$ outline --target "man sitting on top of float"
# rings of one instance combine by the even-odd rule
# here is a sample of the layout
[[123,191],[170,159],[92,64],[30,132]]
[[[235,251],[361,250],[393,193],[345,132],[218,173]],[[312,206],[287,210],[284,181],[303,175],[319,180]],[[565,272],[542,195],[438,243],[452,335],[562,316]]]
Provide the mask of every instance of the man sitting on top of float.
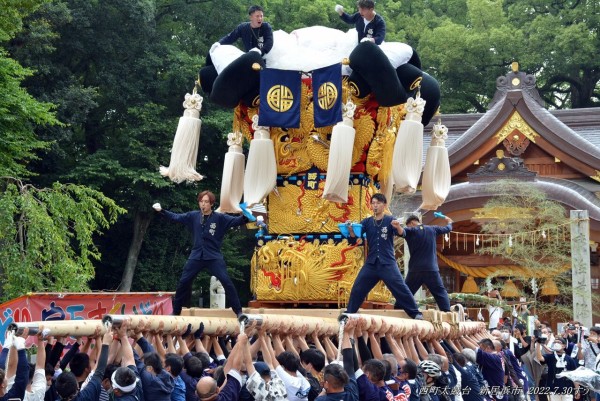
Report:
[[384,41],[386,32],[386,27],[384,19],[374,11],[375,3],[373,0],[358,0],[357,4],[359,11],[351,15],[344,12],[344,8],[339,4],[335,6],[335,11],[339,14],[341,19],[348,24],[354,24],[358,33],[358,38],[359,42],[368,41],[374,42],[375,44],[379,45]]
[[267,54],[273,47],[273,34],[271,26],[267,22],[263,22],[264,15],[262,6],[254,5],[248,9],[249,18],[250,22],[245,22],[238,25],[234,30],[214,44],[211,50],[219,44],[228,45],[235,43],[241,37],[246,52],[251,50],[259,52],[263,55]]

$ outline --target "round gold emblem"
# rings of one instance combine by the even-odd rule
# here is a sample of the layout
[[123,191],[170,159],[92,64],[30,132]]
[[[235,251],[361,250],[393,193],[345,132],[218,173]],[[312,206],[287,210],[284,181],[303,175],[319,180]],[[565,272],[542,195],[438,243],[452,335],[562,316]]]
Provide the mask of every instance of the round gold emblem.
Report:
[[320,108],[324,110],[329,110],[334,106],[338,96],[338,91],[335,85],[330,82],[326,82],[321,85],[318,90],[318,103]]
[[270,108],[278,112],[285,112],[291,109],[294,103],[293,93],[289,88],[283,85],[273,85],[267,93],[267,102]]

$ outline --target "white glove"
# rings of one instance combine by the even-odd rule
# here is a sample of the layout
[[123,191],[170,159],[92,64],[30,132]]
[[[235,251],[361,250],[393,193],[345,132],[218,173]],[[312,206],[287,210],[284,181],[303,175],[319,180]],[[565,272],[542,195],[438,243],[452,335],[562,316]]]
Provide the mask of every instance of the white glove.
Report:
[[153,209],[154,209],[158,212],[162,211],[161,205],[160,203],[156,203],[152,205]]
[[336,12],[341,15],[344,11],[344,9],[342,5],[336,4],[335,9]]
[[13,344],[13,340],[15,337],[13,332],[11,331],[7,331],[6,334],[5,340],[3,346],[5,348],[10,348]]
[[262,55],[262,53],[260,49],[256,47],[254,48],[253,48],[249,51],[253,51],[256,52],[261,55]]
[[374,42],[373,38],[365,37],[359,42],[363,43],[361,42]]
[[13,340],[13,344],[12,344],[17,350],[21,350],[25,348],[25,338],[21,337],[15,337]]
[[212,54],[215,49],[220,46],[220,43],[219,42],[215,42],[211,47],[209,51],[209,53],[211,53]]

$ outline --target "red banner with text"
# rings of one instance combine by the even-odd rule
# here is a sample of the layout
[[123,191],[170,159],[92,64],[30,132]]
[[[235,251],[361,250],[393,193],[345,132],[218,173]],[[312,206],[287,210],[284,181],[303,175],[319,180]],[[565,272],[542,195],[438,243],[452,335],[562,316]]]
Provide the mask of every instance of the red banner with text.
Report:
[[31,293],[12,300],[0,305],[0,343],[4,343],[6,329],[12,322],[26,322],[64,320],[78,320],[101,319],[105,314],[168,315],[172,314],[171,292],[158,292],[154,293]]

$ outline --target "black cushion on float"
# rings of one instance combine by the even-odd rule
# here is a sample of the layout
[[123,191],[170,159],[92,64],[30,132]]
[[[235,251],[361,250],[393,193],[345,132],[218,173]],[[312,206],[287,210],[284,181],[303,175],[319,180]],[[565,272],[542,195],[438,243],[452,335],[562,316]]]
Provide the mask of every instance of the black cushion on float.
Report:
[[258,107],[260,98],[260,81],[257,81],[255,86],[254,86],[248,90],[246,94],[242,97],[241,102],[245,105],[249,107]]
[[413,49],[413,53],[411,57],[408,62],[408,64],[410,64],[420,69],[422,68],[421,66],[421,62],[419,57],[418,54],[414,48]]
[[404,64],[396,69],[399,79],[407,93],[412,97],[416,96],[417,89],[420,82],[420,92],[421,96],[426,102],[422,118],[423,125],[427,125],[438,109],[440,104],[440,92],[439,83],[433,77],[414,66],[410,64]]
[[200,83],[203,92],[210,95],[212,91],[214,82],[217,78],[218,74],[214,66],[210,65],[211,66],[206,66],[200,69],[199,73]]
[[356,93],[353,94],[359,98],[364,98],[372,92],[371,88],[362,76],[354,71],[353,71],[348,79],[351,88],[353,88]]
[[379,47],[371,42],[361,42],[355,48],[349,56],[350,62],[350,67],[366,81],[370,87],[379,105],[386,107],[402,104],[406,101],[407,96],[398,79],[396,72],[387,57]]
[[423,126],[427,125],[436,113],[440,105],[441,94],[439,85],[438,81],[428,74],[423,71],[423,78],[421,84],[421,96],[426,102],[422,119]]
[[251,67],[257,62],[261,67],[265,66],[264,61],[259,53],[251,51],[242,55],[230,64],[219,74],[214,83],[210,98],[213,102],[221,106],[232,109],[236,107],[242,99],[256,88],[260,81],[260,70],[255,70]]
[[423,75],[423,71],[419,68],[411,64],[403,64],[396,69],[396,72],[401,84],[409,96],[414,96],[417,87]]

